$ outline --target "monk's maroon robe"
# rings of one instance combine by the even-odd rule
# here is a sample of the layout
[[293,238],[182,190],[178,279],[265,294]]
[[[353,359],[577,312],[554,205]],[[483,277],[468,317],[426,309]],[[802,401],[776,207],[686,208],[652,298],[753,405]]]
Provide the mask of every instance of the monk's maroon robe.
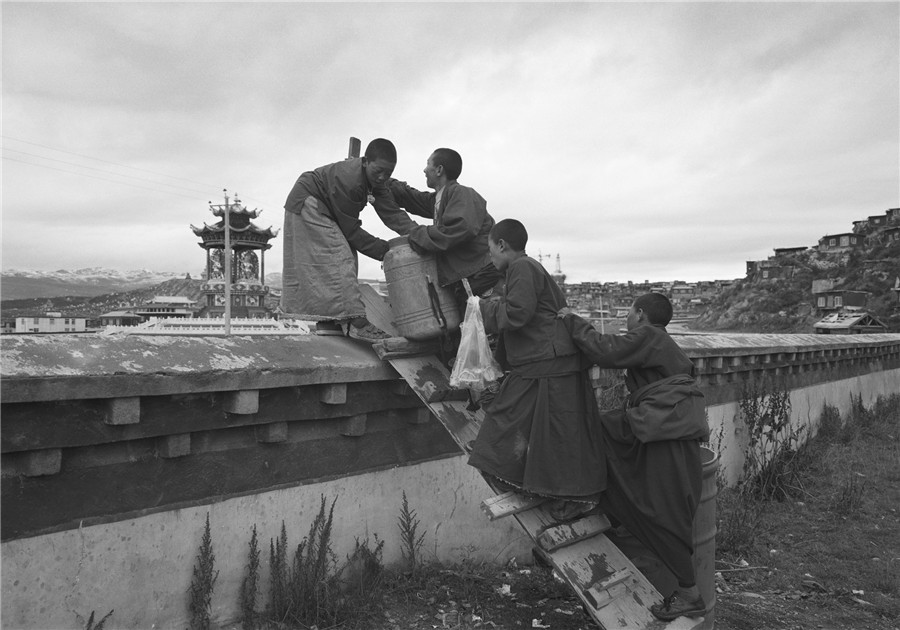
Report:
[[700,501],[702,480],[701,442],[709,438],[703,395],[694,383],[692,362],[661,326],[643,325],[623,335],[604,335],[578,316],[567,315],[564,320],[577,346],[601,368],[626,368],[626,385],[630,393],[625,409],[601,413],[603,444],[608,464],[607,490],[601,500],[601,507],[619,521],[641,542],[655,552],[684,587],[695,583],[692,561],[693,545],[693,519]]
[[534,494],[585,499],[594,498],[605,486],[605,465],[600,447],[599,414],[584,362],[557,312],[566,305],[562,291],[540,263],[523,254],[507,267],[505,287],[499,299],[480,301],[486,332],[499,334],[497,358],[508,373],[495,399],[485,407],[485,420],[473,447],[469,464]]

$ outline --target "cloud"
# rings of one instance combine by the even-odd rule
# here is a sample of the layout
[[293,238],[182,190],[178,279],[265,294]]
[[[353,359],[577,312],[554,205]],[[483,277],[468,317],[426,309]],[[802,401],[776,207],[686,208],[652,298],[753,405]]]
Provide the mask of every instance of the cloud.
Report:
[[[897,206],[900,198],[900,7],[893,3],[695,3],[53,3],[12,3],[3,6],[3,265],[10,267],[87,267],[108,260],[123,268],[196,269],[204,260],[188,225],[211,221],[206,202],[221,203],[224,188],[264,211],[257,224],[281,227],[283,201],[300,172],[345,157],[348,137],[390,137],[400,150],[396,176],[424,189],[424,160],[437,146],[452,146],[464,156],[462,182],[481,192],[495,218],[519,217],[532,234],[529,252],[557,255],[570,279],[705,279],[743,275],[745,260],[767,257],[773,247],[813,244],[826,232],[847,231],[854,220]],[[265,258],[267,271],[281,268],[280,236]],[[392,236],[367,208],[363,224],[378,236]],[[381,275],[377,261],[361,260],[361,276]]]

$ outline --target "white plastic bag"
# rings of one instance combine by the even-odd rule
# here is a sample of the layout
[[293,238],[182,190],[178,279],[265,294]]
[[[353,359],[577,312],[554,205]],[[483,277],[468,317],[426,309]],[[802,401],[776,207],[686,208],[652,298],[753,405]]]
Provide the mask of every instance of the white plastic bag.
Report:
[[487,338],[477,296],[470,296],[467,300],[467,305],[464,320],[461,325],[461,339],[457,355],[451,372],[450,381],[451,387],[469,389],[477,393],[482,391],[502,376],[502,370],[492,354]]

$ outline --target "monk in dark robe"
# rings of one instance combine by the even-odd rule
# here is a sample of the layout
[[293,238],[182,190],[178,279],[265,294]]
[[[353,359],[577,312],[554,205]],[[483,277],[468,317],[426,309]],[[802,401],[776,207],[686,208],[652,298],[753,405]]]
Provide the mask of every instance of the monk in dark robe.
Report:
[[505,273],[505,285],[500,297],[479,302],[486,332],[499,334],[496,357],[507,374],[494,399],[484,405],[485,419],[472,448],[469,464],[500,481],[526,492],[556,498],[549,507],[552,518],[566,521],[595,507],[598,495],[605,487],[605,467],[600,446],[599,413],[584,361],[557,313],[566,303],[561,289],[540,263],[526,255],[527,232],[520,222],[508,218],[497,223],[489,234],[489,250],[494,267]]
[[705,605],[696,584],[693,566],[693,520],[700,502],[702,478],[701,442],[709,438],[704,399],[694,380],[694,367],[690,359],[664,329],[673,316],[669,299],[660,294],[650,293],[636,299],[627,317],[627,333],[623,335],[602,334],[583,319],[565,310],[560,314],[576,345],[601,368],[626,368],[626,386],[630,395],[623,410],[601,413],[602,438],[608,466],[607,489],[600,501],[600,508],[618,520],[640,541],[654,552],[678,580],[678,588],[650,610],[660,619],[671,620],[681,616],[698,616],[705,613]]
[[388,336],[367,320],[365,307],[360,294],[358,277],[358,253],[382,261],[389,247],[387,242],[363,229],[360,214],[370,201],[384,224],[403,236],[415,225],[396,203],[386,185],[397,163],[396,147],[388,139],[379,138],[370,142],[363,157],[330,164],[302,173],[293,185],[285,204],[282,309],[285,316],[316,322],[316,334],[345,335],[372,343]]

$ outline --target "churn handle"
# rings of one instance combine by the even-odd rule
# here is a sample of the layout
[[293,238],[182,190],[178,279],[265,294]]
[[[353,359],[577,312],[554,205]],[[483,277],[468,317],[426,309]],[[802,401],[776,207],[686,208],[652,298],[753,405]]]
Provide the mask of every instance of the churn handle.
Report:
[[447,323],[441,307],[439,296],[430,275],[426,275],[426,282],[432,311],[439,324],[440,328],[446,331],[447,327]]

